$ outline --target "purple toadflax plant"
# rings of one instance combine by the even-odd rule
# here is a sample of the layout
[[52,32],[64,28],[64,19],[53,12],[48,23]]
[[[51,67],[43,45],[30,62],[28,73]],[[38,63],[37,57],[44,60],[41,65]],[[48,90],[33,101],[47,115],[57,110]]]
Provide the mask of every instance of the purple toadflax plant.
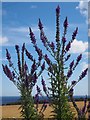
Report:
[[[34,36],[34,34],[30,27],[30,36],[33,46],[38,53],[38,55],[44,59],[48,66],[46,69],[50,80],[50,87],[47,87],[45,81],[42,76],[42,82],[43,90],[49,99],[50,103],[53,108],[53,111],[52,111],[54,118],[58,119],[59,120],[73,120],[74,118],[74,117],[72,112],[68,101],[68,98],[69,96],[77,112],[78,118],[78,120],[82,119],[83,117],[81,118],[83,112],[84,113],[85,113],[86,103],[86,101],[84,101],[84,107],[80,111],[78,108],[74,100],[73,95],[74,86],[80,82],[87,74],[88,68],[85,69],[81,74],[77,80],[78,81],[72,81],[72,83],[69,87],[68,85],[68,81],[72,75],[82,58],[82,54],[79,55],[76,60],[72,60],[69,65],[69,67],[66,67],[66,62],[70,59],[71,55],[69,52],[70,49],[72,44],[75,39],[78,32],[78,26],[73,33],[70,41],[68,42],[66,37],[68,25],[68,20],[66,16],[64,23],[63,24],[63,34],[61,38],[60,33],[60,8],[61,7],[57,6],[56,11],[56,42],[50,42],[46,36],[43,29],[44,28],[42,23],[40,19],[38,24],[40,32],[40,38],[44,47],[45,47],[48,52],[47,54],[43,53],[41,49],[38,47],[37,42]],[[66,73],[67,70],[67,75]]]
[[[26,120],[30,120],[35,119],[40,120],[42,116],[39,113],[34,105],[35,98],[36,96],[33,98],[32,94],[32,90],[34,86],[35,86],[40,75],[41,75],[45,68],[45,62],[42,63],[41,60],[42,62],[42,56],[41,51],[36,48],[38,53],[39,53],[38,60],[36,61],[34,57],[31,54],[26,48],[24,43],[22,47],[21,54],[20,53],[20,49],[18,45],[15,45],[15,47],[17,55],[18,63],[17,61],[18,70],[15,68],[13,62],[12,64],[11,56],[7,48],[6,51],[6,57],[8,61],[9,65],[10,66],[6,65],[2,65],[3,69],[3,70],[6,75],[10,80],[11,81],[13,82],[18,89],[20,93],[21,106],[20,106],[22,117],[26,118],[24,119]],[[25,59],[25,53],[26,55],[30,61],[31,63],[31,68],[29,68]],[[34,35],[32,34],[33,35],[31,39],[33,39],[33,41],[31,42],[35,43]],[[39,88],[37,87],[38,92],[37,97],[40,92]],[[43,109],[45,109],[44,106]],[[43,116],[43,111],[42,114]],[[37,98],[36,99],[37,101]]]

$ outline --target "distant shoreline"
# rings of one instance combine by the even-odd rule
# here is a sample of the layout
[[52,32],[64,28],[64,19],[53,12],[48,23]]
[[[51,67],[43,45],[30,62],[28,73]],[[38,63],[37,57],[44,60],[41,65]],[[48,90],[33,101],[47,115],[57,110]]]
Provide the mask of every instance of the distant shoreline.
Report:
[[[3,96],[1,97],[0,98],[0,104],[1,106],[8,105],[20,105],[20,96]],[[41,97],[40,96],[39,104],[41,104],[45,101],[44,100],[48,101],[46,102],[49,103],[49,99],[45,96]],[[74,96],[75,101],[83,101],[85,97],[86,96]],[[88,100],[90,100],[90,96],[88,96]],[[69,101],[70,103],[70,98]]]

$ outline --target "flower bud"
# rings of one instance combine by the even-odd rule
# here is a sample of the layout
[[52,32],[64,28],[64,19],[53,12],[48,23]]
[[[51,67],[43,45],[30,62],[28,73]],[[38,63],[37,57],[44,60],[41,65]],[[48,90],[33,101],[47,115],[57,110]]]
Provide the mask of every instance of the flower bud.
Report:
[[60,9],[59,4],[56,9],[56,14],[60,14]]

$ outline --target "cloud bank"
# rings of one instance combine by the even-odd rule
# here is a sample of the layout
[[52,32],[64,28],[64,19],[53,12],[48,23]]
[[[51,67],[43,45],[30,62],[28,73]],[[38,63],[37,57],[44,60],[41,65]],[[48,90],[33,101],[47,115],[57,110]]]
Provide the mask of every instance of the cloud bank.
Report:
[[88,48],[88,42],[84,42],[80,40],[81,41],[79,41],[75,39],[72,44],[71,46],[70,53],[84,53]]

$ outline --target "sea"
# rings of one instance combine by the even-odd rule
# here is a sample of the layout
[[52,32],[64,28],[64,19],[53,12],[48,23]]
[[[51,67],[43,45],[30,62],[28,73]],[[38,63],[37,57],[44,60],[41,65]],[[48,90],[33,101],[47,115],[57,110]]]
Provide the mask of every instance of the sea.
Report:
[[[0,97],[0,105],[6,105],[7,104],[19,102],[20,98],[20,96],[4,96]],[[86,97],[84,96],[74,96],[75,99],[84,99]],[[45,96],[41,97],[40,98],[41,101],[46,100],[48,101],[48,98]],[[90,96],[88,97],[89,99],[90,97]]]

